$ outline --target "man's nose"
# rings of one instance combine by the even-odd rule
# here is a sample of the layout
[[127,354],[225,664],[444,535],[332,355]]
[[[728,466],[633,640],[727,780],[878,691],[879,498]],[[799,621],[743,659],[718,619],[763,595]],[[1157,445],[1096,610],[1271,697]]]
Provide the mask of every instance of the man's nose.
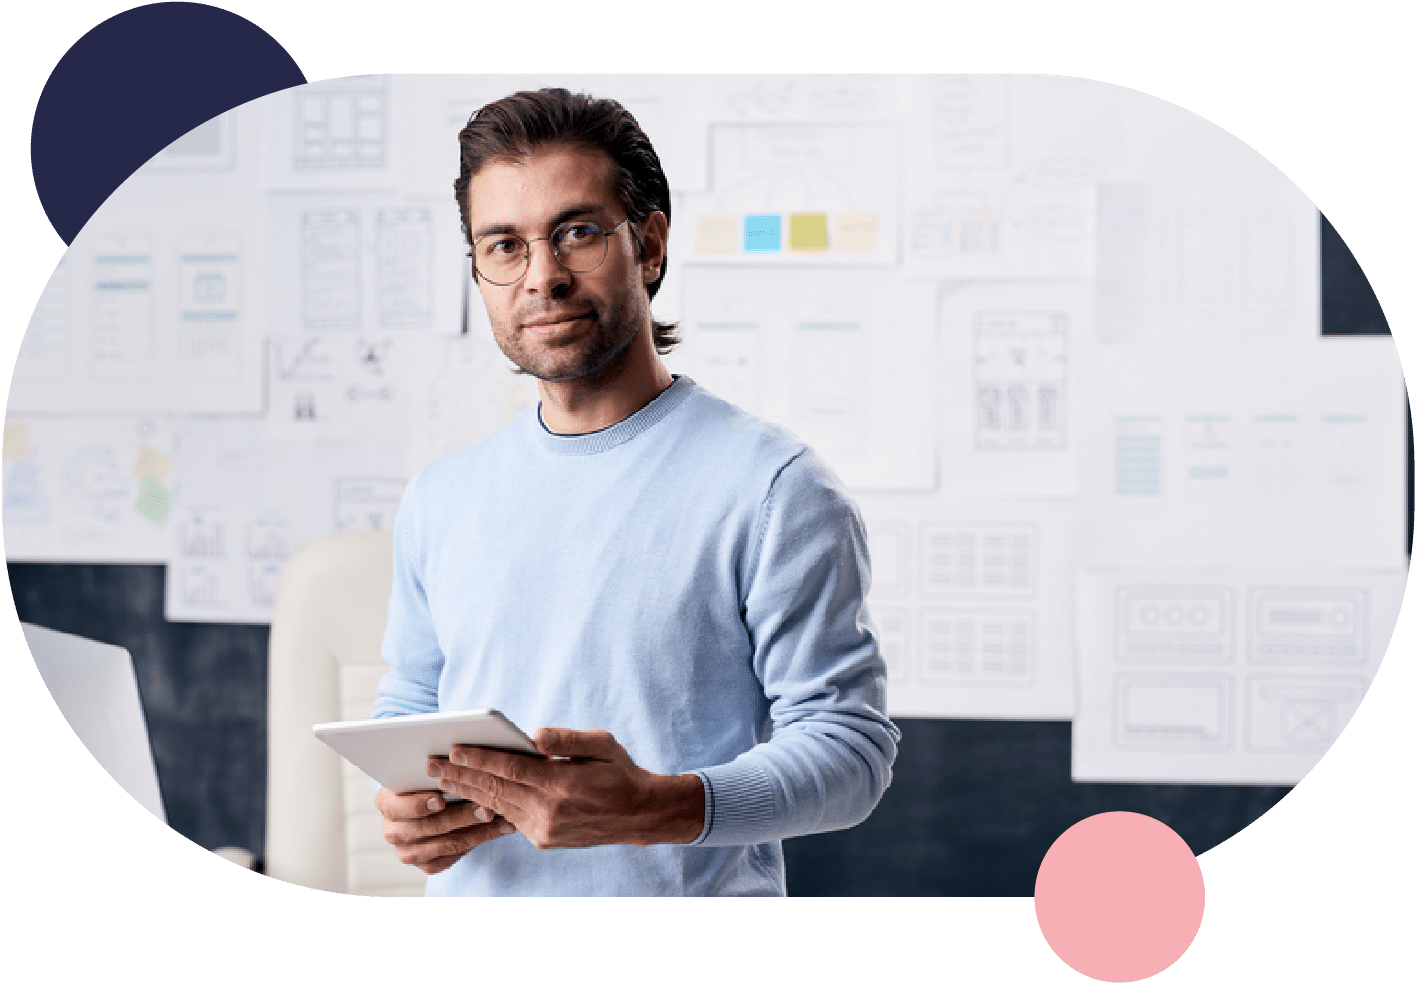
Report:
[[524,285],[527,292],[553,294],[562,291],[568,286],[571,275],[559,262],[554,253],[549,242],[545,240],[537,240],[529,244],[530,252],[528,268],[525,277]]

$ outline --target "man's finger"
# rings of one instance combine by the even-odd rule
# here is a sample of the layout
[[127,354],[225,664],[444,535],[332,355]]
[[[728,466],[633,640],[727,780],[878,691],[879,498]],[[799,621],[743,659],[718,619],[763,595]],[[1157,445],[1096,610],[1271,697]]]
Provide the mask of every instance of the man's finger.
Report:
[[620,747],[613,734],[602,730],[581,731],[558,728],[542,728],[536,732],[533,741],[543,754],[569,758],[591,758],[606,759],[613,758]]
[[394,845],[411,843],[442,835],[461,828],[488,823],[495,819],[495,813],[477,803],[452,803],[444,810],[426,817],[401,820],[385,818],[383,830],[385,840]]
[[375,805],[386,819],[399,820],[419,819],[441,811],[447,806],[445,798],[436,790],[415,792],[402,794],[396,793],[386,787],[381,787],[375,795]]
[[460,829],[443,835],[408,844],[394,845],[397,857],[404,863],[417,866],[433,863],[446,858],[456,859],[483,844],[515,831],[510,824],[500,821]]
[[546,770],[544,760],[525,755],[465,745],[453,745],[448,758],[454,766],[463,767],[500,777],[516,783],[532,785],[542,781]]

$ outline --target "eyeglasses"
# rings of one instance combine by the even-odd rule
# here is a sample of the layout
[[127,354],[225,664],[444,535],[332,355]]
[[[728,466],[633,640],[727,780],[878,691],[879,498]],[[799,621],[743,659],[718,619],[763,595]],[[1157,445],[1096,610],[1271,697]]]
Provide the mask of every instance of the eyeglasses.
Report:
[[475,273],[490,284],[508,287],[524,277],[530,265],[530,243],[547,240],[554,256],[565,270],[576,273],[591,273],[603,263],[608,251],[608,238],[628,221],[628,217],[606,233],[597,223],[583,220],[570,220],[559,225],[546,237],[539,237],[528,240],[511,233],[490,233],[472,242],[471,254]]

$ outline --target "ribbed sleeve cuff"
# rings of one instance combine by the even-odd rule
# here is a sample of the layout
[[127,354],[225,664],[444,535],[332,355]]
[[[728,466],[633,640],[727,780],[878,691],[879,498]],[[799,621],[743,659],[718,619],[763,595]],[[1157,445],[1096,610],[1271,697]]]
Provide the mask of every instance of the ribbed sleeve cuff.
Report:
[[775,798],[771,784],[765,773],[750,764],[734,762],[695,771],[702,781],[705,792],[705,819],[703,832],[693,844],[700,846],[720,846],[750,844],[773,840],[770,831],[775,819]]

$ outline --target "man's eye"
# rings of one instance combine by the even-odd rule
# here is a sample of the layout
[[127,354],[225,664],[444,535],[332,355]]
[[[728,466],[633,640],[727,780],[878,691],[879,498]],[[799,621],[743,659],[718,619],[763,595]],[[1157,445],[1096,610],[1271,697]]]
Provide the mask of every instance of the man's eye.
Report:
[[600,231],[598,226],[593,223],[571,223],[560,228],[559,235],[559,241],[563,243],[572,244],[590,239]]
[[483,245],[483,253],[488,256],[506,256],[515,254],[521,246],[520,240],[513,238],[497,238],[489,241]]

